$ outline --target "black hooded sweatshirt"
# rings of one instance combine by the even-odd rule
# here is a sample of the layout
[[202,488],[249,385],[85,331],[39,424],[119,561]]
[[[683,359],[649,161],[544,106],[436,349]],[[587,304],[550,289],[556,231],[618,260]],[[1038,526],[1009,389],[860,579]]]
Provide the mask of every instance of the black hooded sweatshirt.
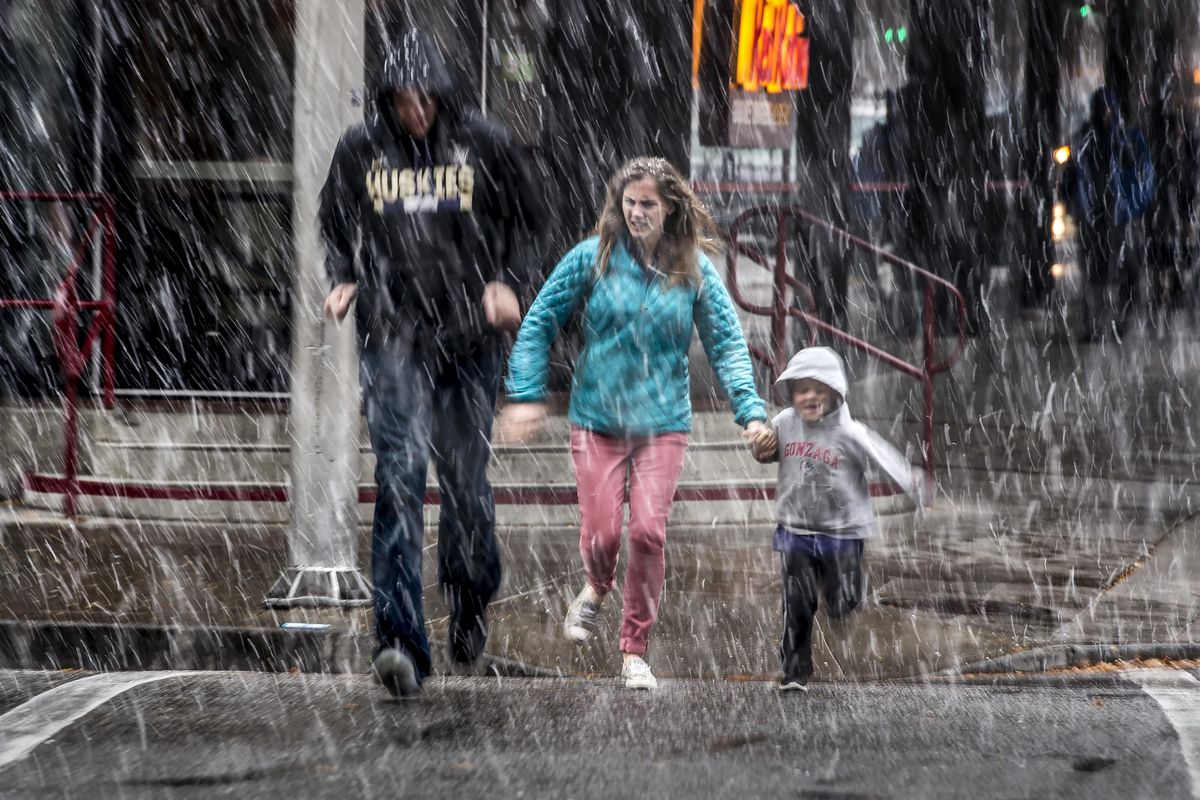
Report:
[[[375,336],[396,335],[411,337],[426,351],[449,357],[468,354],[498,335],[487,323],[482,304],[483,289],[487,282],[500,281],[524,298],[538,268],[531,240],[535,222],[542,216],[522,158],[501,127],[478,116],[460,113],[448,102],[453,86],[447,67],[433,43],[420,32],[410,31],[390,53],[373,89],[374,109],[368,120],[345,131],[338,145],[320,200],[319,221],[327,255],[325,268],[333,284],[357,282],[356,315],[360,340],[367,347]],[[425,139],[415,139],[402,128],[392,108],[391,95],[396,89],[421,89],[439,100],[435,121]]]

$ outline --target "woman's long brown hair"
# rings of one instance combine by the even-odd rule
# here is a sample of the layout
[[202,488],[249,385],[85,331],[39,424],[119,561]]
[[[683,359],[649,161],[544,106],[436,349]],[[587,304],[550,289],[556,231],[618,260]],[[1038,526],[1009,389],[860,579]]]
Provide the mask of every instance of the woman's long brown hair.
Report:
[[609,180],[606,199],[595,230],[599,237],[596,268],[601,275],[607,270],[614,247],[619,240],[632,251],[631,240],[622,209],[624,190],[628,184],[649,177],[654,179],[659,194],[666,205],[672,209],[664,219],[663,234],[657,247],[658,268],[665,273],[671,286],[698,286],[700,282],[697,261],[697,249],[713,256],[719,250],[716,225],[710,213],[674,166],[664,159],[643,156],[630,159]]

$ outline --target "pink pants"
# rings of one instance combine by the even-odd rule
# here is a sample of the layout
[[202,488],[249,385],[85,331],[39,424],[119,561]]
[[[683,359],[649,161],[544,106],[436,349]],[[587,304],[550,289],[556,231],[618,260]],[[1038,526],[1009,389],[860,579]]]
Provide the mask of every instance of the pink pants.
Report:
[[647,651],[650,631],[657,615],[664,580],[666,523],[688,443],[687,434],[675,433],[628,439],[611,438],[573,426],[571,433],[571,450],[576,475],[581,516],[580,550],[587,579],[595,591],[603,597],[613,589],[622,536],[625,501],[630,504],[629,561],[626,574],[620,646],[621,652],[642,654]]

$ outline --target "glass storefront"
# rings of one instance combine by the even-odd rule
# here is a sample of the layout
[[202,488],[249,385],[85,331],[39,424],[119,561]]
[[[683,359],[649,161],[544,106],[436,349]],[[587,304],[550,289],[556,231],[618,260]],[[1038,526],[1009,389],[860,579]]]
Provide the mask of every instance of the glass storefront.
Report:
[[293,21],[291,0],[168,0],[151,4],[127,1],[121,10],[130,35],[115,66],[129,69],[129,108],[109,107],[130,129],[124,133],[117,169],[127,181],[122,250],[119,385],[130,390],[287,391],[291,278],[291,190]]

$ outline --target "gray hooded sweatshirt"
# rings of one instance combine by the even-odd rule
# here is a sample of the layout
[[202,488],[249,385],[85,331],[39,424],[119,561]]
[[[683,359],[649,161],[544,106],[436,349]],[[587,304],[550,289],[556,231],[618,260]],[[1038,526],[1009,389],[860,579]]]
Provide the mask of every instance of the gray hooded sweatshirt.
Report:
[[810,347],[802,350],[791,359],[786,369],[776,381],[777,385],[804,378],[814,379],[830,387],[839,396],[837,407],[816,423],[807,423],[790,407],[776,416],[772,422],[778,439],[778,478],[776,498],[776,516],[779,524],[797,534],[823,534],[837,538],[863,539],[876,533],[875,517],[869,493],[868,470],[879,470],[919,503],[923,481],[901,453],[851,416],[846,401],[847,381],[841,360],[833,350],[825,347]]

